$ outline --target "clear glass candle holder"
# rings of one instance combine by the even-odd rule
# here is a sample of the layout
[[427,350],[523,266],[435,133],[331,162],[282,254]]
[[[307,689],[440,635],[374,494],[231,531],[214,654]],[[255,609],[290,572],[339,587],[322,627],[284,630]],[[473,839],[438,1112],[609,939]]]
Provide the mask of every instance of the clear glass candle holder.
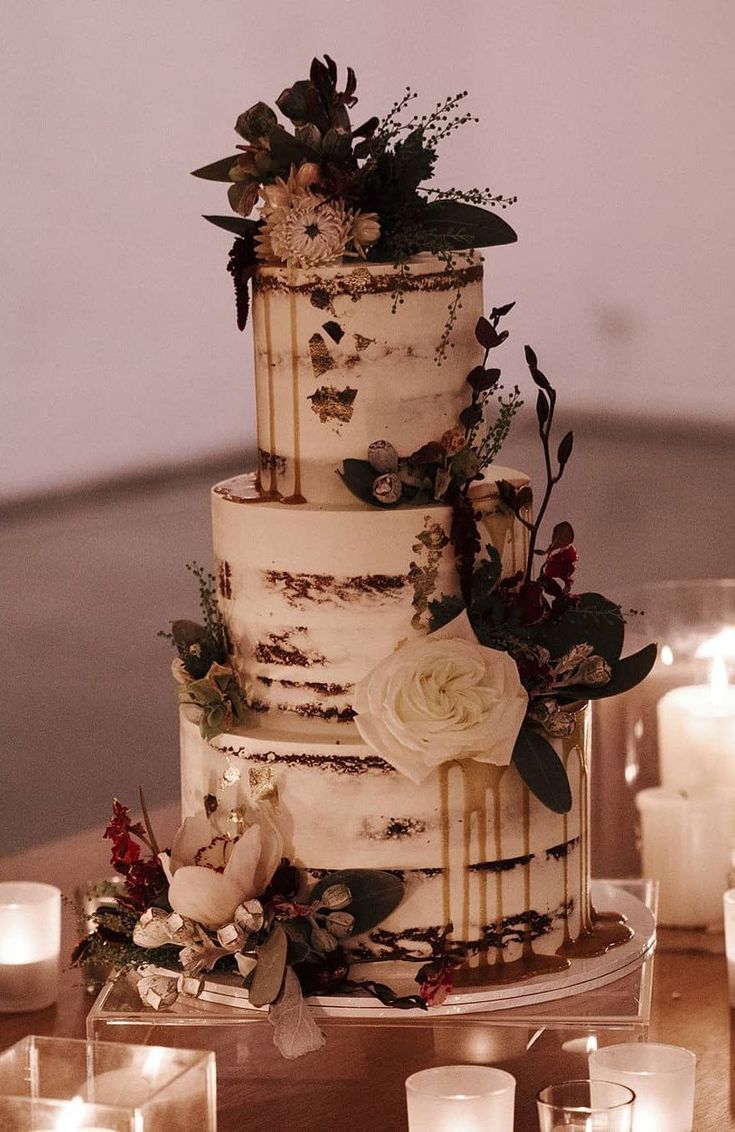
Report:
[[540,1132],[631,1132],[634,1101],[632,1089],[613,1082],[584,1079],[566,1082],[544,1088],[537,1096],[537,1106]]
[[497,1068],[477,1065],[455,1065],[427,1069],[411,1075],[406,1081],[409,1132],[489,1132],[513,1132],[515,1093],[515,1078],[510,1074]]
[[5,1132],[75,1132],[88,1129],[97,1132],[216,1132],[216,1078],[214,1054],[205,1051],[56,1038],[28,1037],[0,1054],[0,1128]]
[[723,894],[723,904],[726,954],[728,971],[728,978],[729,1000],[731,1007],[735,1007],[735,889],[731,889]]
[[61,930],[61,893],[59,889],[47,884],[27,882],[2,882],[0,886],[0,1013],[12,1013],[37,1010],[51,1005],[57,1000]]
[[695,1054],[685,1048],[655,1043],[641,1043],[631,1042],[602,1047],[589,1053],[589,1077],[599,1080],[612,1081],[632,1089],[636,1097],[632,1132],[691,1132],[693,1119],[696,1059]]

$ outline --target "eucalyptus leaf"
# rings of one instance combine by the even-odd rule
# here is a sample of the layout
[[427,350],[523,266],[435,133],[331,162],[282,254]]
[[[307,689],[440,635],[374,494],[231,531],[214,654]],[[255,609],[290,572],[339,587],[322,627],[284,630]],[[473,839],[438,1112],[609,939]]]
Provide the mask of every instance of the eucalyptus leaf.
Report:
[[512,761],[521,777],[532,793],[548,808],[554,812],[562,814],[570,811],[572,804],[572,798],[567,772],[559,756],[549,741],[540,734],[529,727],[523,726],[520,731],[514,747]]
[[214,225],[238,236],[242,237],[252,234],[260,225],[255,221],[235,216],[219,216],[205,215],[203,218]]
[[232,182],[229,173],[230,169],[239,159],[240,155],[236,154],[218,160],[205,166],[193,171],[191,175],[204,179],[227,183]]
[[284,1058],[291,1060],[317,1050],[325,1044],[325,1036],[319,1028],[304,1000],[302,990],[297,976],[290,966],[285,971],[282,990],[269,1011],[269,1020],[274,1029],[273,1038],[274,1043]]
[[315,901],[330,887],[336,884],[343,884],[350,890],[352,897],[348,910],[354,917],[353,933],[357,934],[370,930],[385,919],[400,903],[404,894],[404,886],[401,880],[393,874],[377,870],[356,869],[336,872],[324,877],[316,884],[309,897],[309,901]]
[[454,200],[439,200],[428,203],[422,213],[422,223],[426,228],[447,238],[450,247],[456,248],[496,246],[516,242],[517,235],[510,225],[494,212],[477,206]]
[[294,964],[304,961],[312,951],[310,940],[311,930],[310,925],[303,917],[299,917],[283,921],[283,927],[288,937],[288,964]]
[[296,138],[282,127],[278,126],[272,130],[269,139],[270,148],[269,152],[276,164],[285,171],[289,169],[291,164],[298,166],[305,161],[319,161],[319,154],[309,146]]
[[251,984],[249,997],[253,1006],[259,1007],[273,1003],[280,993],[283,984],[286,965],[288,938],[281,924],[277,922],[264,942],[257,949],[257,963]]

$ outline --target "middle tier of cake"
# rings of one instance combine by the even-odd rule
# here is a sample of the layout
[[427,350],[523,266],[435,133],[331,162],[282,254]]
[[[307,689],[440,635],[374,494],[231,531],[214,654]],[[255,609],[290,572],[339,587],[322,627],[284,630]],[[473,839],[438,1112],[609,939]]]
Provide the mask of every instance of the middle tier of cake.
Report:
[[[460,592],[451,538],[452,508],[446,504],[429,504],[424,507],[300,506],[261,501],[251,476],[239,476],[213,488],[213,538],[219,604],[225,621],[232,661],[251,711],[271,714],[271,727],[301,732],[305,720],[318,720],[338,727],[353,720],[352,696],[354,685],[397,647],[429,631],[430,601]],[[506,480],[519,488],[529,483],[525,474],[494,466],[472,490],[483,554],[490,545],[499,553],[504,577],[512,574],[525,565],[528,531],[500,501],[497,480]]]

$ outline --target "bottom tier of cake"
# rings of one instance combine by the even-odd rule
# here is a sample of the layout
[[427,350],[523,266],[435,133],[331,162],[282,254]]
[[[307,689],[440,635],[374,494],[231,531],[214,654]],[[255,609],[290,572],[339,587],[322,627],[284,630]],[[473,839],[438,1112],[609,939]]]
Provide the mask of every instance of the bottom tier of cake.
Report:
[[513,766],[501,768],[471,760],[446,763],[419,786],[367,750],[356,734],[338,742],[308,741],[257,726],[205,741],[196,725],[182,718],[181,731],[183,816],[191,816],[214,804],[233,809],[269,796],[282,831],[286,855],[305,872],[305,885],[335,870],[376,868],[397,874],[405,884],[404,900],[377,928],[348,940],[352,961],[376,963],[420,964],[432,955],[450,924],[449,939],[462,945],[469,958],[463,978],[483,983],[506,982],[565,967],[576,955],[591,956],[628,936],[621,924],[595,921],[589,898],[589,767],[587,710],[579,710],[575,734],[556,743],[571,783],[573,806],[567,815],[550,812],[530,793]]

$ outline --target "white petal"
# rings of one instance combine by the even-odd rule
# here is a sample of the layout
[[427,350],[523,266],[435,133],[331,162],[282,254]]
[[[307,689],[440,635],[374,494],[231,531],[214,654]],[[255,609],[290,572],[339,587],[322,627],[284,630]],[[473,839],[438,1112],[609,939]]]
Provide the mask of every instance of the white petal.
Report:
[[195,866],[182,866],[175,871],[169,890],[168,897],[172,908],[182,916],[210,928],[219,928],[232,921],[234,911],[240,901],[240,892],[238,887],[230,878],[211,869]]

